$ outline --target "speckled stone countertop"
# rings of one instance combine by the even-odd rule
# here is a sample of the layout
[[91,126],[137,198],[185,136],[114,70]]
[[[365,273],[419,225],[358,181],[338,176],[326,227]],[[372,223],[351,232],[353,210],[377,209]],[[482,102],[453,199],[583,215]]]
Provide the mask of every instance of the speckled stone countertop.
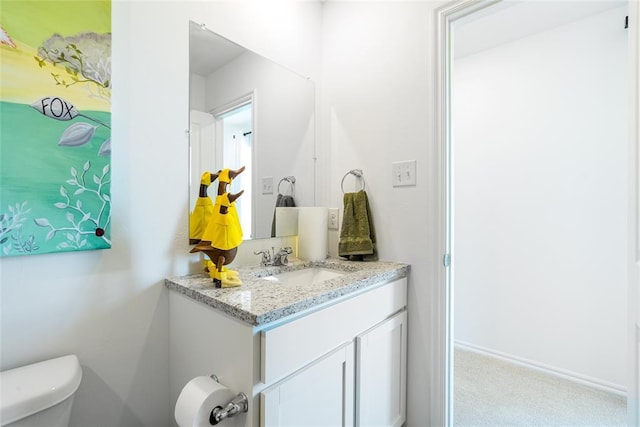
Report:
[[[255,326],[261,326],[304,311],[366,288],[384,282],[408,276],[409,265],[398,263],[381,261],[373,262],[355,262],[332,258],[319,262],[306,262],[292,258],[287,266],[259,266],[233,269],[238,271],[243,284],[239,287],[222,289],[214,288],[212,281],[206,273],[202,273],[165,279],[165,284],[169,289],[178,292],[238,319]],[[304,269],[311,267],[321,267],[346,272],[343,275],[313,284],[297,283],[282,284],[264,279],[266,277],[289,271]]]

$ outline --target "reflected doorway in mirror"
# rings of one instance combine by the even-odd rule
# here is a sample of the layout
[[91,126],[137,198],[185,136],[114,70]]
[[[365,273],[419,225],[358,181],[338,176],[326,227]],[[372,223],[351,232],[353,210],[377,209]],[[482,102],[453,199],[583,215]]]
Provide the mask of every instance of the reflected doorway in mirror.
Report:
[[222,160],[221,164],[228,165],[232,168],[246,167],[245,172],[236,178],[239,188],[244,189],[244,196],[236,202],[236,209],[243,230],[247,238],[253,238],[252,202],[254,197],[253,192],[253,177],[252,173],[253,167],[253,95],[249,94],[231,105],[224,107],[213,112],[215,123],[215,145],[216,152],[214,156],[217,161]]
[[[246,165],[246,172],[237,177],[238,185],[245,190],[243,198],[236,202],[238,215],[246,238],[253,238],[254,223],[252,212],[253,198],[253,180],[252,167],[254,154],[253,133],[253,94],[248,94],[231,103],[207,112],[192,110],[190,118],[190,130],[191,161],[190,170],[192,175],[200,170],[220,171],[224,164],[234,168]],[[198,197],[196,186],[190,185],[190,206]],[[200,177],[191,176],[191,183]]]

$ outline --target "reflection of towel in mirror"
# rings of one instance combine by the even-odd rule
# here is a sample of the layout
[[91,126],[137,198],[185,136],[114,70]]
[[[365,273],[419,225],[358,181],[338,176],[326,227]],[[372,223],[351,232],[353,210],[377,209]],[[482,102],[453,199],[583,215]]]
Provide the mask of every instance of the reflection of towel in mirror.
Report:
[[375,232],[366,191],[362,190],[355,193],[345,193],[343,198],[344,208],[342,226],[340,234],[339,247],[339,256],[348,258],[350,260],[374,261],[378,259],[377,254]]
[[[296,205],[293,197],[289,195],[278,194],[276,202],[275,207],[296,207]],[[271,232],[271,237],[276,237],[276,213],[274,208]]]

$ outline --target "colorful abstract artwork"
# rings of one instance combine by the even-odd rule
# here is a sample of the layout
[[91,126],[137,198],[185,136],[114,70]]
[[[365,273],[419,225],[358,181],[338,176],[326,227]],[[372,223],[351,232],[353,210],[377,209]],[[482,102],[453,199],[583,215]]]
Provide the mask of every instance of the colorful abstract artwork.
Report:
[[0,13],[0,257],[111,248],[111,1],[48,1],[2,0]]

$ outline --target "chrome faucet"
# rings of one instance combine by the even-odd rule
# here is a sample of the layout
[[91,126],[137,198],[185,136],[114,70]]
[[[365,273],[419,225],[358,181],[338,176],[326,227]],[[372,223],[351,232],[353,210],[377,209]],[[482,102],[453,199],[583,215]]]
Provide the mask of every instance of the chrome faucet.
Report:
[[276,254],[273,246],[270,251],[267,249],[259,251],[254,252],[254,255],[261,255],[261,266],[278,266],[287,265],[288,261],[287,256],[292,253],[292,248],[290,247],[281,248]]
[[262,250],[260,251],[254,252],[254,255],[262,255],[261,260],[261,266],[266,266],[271,265],[272,261],[271,256],[271,254],[267,248],[266,250]]
[[282,248],[274,255],[273,264],[273,265],[278,266],[287,265],[288,263],[288,255],[292,253],[292,248],[290,247],[284,247],[286,248]]

